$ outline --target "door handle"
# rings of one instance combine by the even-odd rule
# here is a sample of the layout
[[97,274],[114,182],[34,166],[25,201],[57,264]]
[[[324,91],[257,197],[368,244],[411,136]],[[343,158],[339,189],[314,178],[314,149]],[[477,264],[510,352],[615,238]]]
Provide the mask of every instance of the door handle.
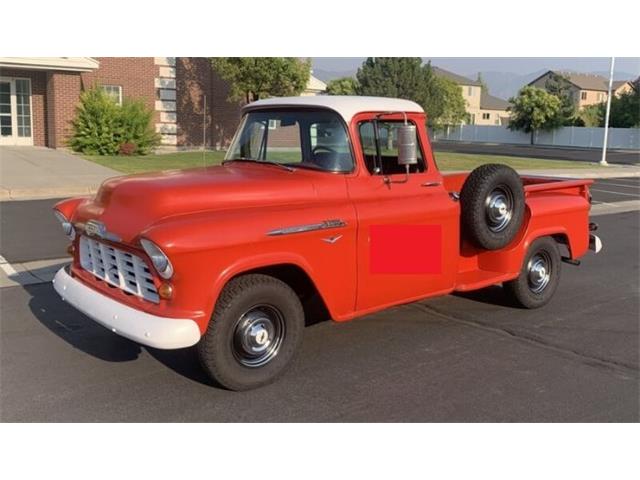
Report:
[[433,187],[440,186],[441,184],[441,182],[426,182],[421,184],[422,187]]

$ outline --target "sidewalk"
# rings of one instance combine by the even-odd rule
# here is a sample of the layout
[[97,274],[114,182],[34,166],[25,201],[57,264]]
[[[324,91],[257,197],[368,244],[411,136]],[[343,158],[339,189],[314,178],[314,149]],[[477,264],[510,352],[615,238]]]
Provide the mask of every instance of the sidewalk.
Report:
[[522,175],[533,175],[557,177],[584,179],[601,179],[612,178],[635,177],[640,177],[640,166],[630,165],[629,166],[615,165],[616,166],[587,168],[571,169],[549,169],[545,170],[535,169],[530,170],[526,169],[522,170],[518,169],[518,172]]
[[93,194],[105,179],[123,174],[83,159],[64,151],[50,149],[42,147],[12,147],[2,146],[0,150],[0,201],[42,198],[51,198],[78,195]]

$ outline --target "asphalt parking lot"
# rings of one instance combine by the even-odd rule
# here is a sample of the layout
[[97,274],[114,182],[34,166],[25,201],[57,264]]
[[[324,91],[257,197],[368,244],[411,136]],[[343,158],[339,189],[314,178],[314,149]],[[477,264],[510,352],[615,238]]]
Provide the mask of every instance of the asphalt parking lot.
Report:
[[[342,324],[324,321],[306,328],[303,346],[290,371],[277,383],[252,392],[234,393],[212,386],[198,366],[191,350],[161,351],[139,346],[104,329],[61,301],[48,282],[0,289],[0,420],[5,421],[541,421],[613,421],[636,422],[640,420],[639,348],[639,215],[637,211],[596,217],[605,247],[601,255],[587,255],[579,268],[563,264],[561,285],[553,301],[542,310],[519,310],[506,302],[499,286],[464,295],[454,295],[402,306]],[[0,254],[11,262],[63,258],[66,243],[49,211],[54,200],[0,203]],[[636,179],[601,179],[593,188],[594,203],[611,203],[640,198],[640,181]]]

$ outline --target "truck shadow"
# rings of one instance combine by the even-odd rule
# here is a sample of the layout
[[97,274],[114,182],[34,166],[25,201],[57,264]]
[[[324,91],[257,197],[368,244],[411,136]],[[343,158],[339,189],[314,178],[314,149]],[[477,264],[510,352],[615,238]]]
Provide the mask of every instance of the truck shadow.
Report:
[[[194,347],[175,350],[162,350],[144,346],[117,335],[89,318],[62,300],[53,288],[52,282],[21,286],[30,296],[28,304],[31,311],[37,320],[51,332],[74,348],[105,362],[128,362],[137,360],[144,351],[157,361],[176,373],[198,383],[208,386],[222,388],[218,384],[211,380],[201,367]],[[320,299],[310,297],[304,303],[308,326],[327,320],[329,316]],[[40,276],[39,271],[33,270],[35,276]],[[50,274],[51,266],[43,274]]]
[[95,322],[60,299],[50,282],[30,285],[23,285],[23,289],[30,295],[28,306],[35,317],[44,327],[74,348],[105,362],[128,362],[137,360],[145,350],[154,359],[173,371],[191,380],[208,386],[219,387],[206,374],[201,368],[193,348],[174,350],[160,350],[140,345],[116,334]]
[[522,307],[518,306],[514,301],[505,294],[503,288],[500,286],[495,285],[488,287],[482,289],[468,292],[454,292],[454,296],[481,303],[504,307],[507,307],[517,309],[522,309]]

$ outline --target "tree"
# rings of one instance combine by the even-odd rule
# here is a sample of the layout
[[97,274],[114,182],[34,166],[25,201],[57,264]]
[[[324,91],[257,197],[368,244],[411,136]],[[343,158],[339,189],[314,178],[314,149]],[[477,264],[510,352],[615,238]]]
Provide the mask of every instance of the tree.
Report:
[[552,130],[561,126],[561,119],[560,112],[562,104],[560,99],[544,90],[533,86],[525,86],[519,92],[517,96],[509,99],[511,105],[508,109],[511,113],[508,129],[513,130],[521,130],[531,134],[531,144],[533,144],[535,132],[539,130]]
[[423,65],[422,60],[418,57],[411,58],[407,57],[369,57],[365,61],[356,74],[359,85],[358,94],[365,95],[402,98],[412,100],[421,105],[427,113],[428,121],[431,126],[437,126],[446,123],[459,123],[465,116],[465,105],[460,87],[453,82],[437,76],[433,73],[430,64]]
[[422,60],[418,57],[413,58],[405,57],[369,57],[363,63],[356,75],[359,85],[359,95],[405,98],[420,103],[424,100],[425,92],[425,72],[422,66]]
[[430,125],[435,128],[440,128],[447,125],[454,125],[459,124],[467,118],[466,104],[461,92],[460,86],[451,80],[431,74],[433,77],[428,84],[428,94],[423,107],[427,111]]
[[560,116],[559,121],[562,126],[570,126],[575,124],[576,120],[576,106],[574,100],[570,82],[565,76],[552,72],[545,83],[545,90],[549,93],[559,98],[561,102],[561,105],[559,115]]
[[343,77],[336,79],[332,80],[327,83],[327,88],[326,93],[330,95],[356,95],[358,91],[359,85],[356,79],[352,77]]
[[[618,96],[612,95],[611,102],[610,120],[609,127],[624,128],[640,127],[640,92],[637,88],[633,88],[630,92],[623,93]],[[604,102],[601,107],[601,111],[604,112],[606,107]]]
[[604,111],[603,104],[595,104],[593,105],[589,105],[584,107],[578,112],[576,121],[574,123],[575,126],[593,127],[598,127],[603,126],[604,122]]
[[488,94],[488,87],[482,76],[481,72],[478,72],[476,81],[479,83],[480,83],[482,93]]
[[229,100],[243,100],[248,103],[265,97],[282,96],[292,96],[299,95],[305,88],[309,80],[311,63],[309,59],[304,60],[288,57],[217,57],[211,59],[212,66],[219,75],[230,84]]

